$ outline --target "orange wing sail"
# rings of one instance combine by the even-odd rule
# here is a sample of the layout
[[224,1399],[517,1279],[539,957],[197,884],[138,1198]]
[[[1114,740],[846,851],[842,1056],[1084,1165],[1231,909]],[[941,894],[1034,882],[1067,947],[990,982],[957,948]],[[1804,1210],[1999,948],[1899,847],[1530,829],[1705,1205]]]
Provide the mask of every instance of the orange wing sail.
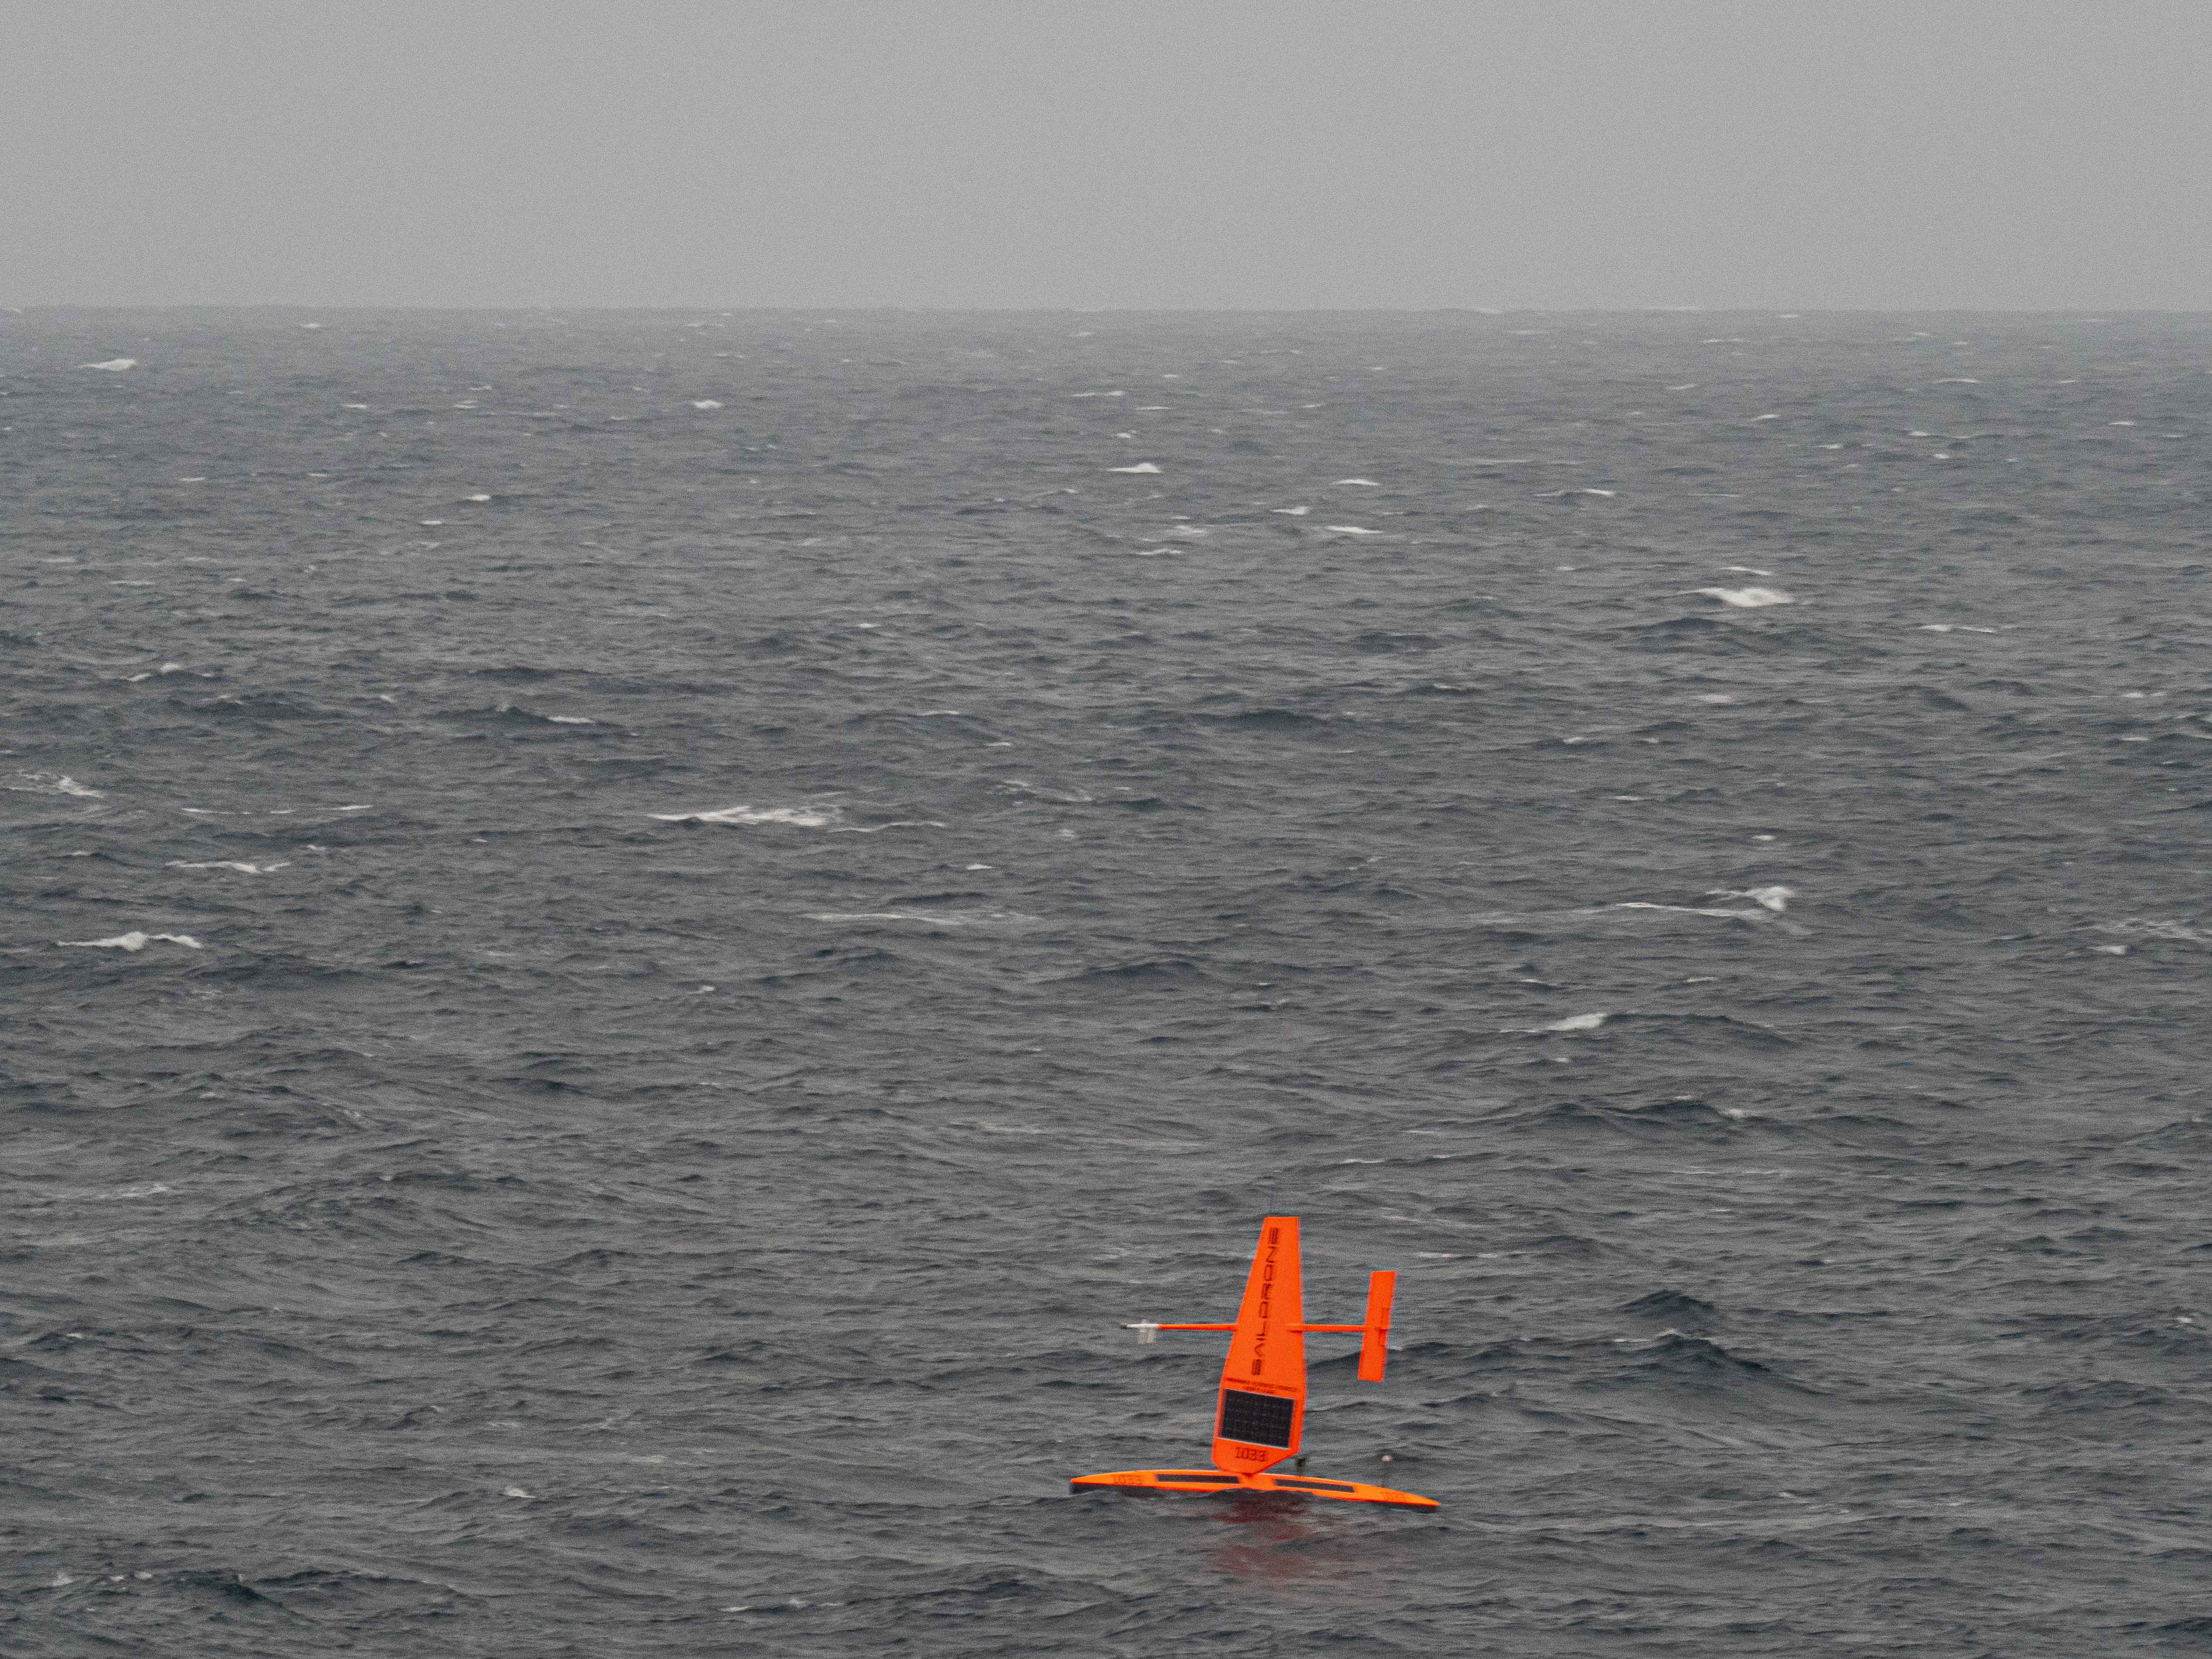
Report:
[[1296,1217],[1270,1216],[1262,1224],[1221,1380],[1212,1454],[1216,1468],[1237,1474],[1256,1474],[1297,1454],[1301,1443],[1307,1390],[1304,1352],[1298,1222]]

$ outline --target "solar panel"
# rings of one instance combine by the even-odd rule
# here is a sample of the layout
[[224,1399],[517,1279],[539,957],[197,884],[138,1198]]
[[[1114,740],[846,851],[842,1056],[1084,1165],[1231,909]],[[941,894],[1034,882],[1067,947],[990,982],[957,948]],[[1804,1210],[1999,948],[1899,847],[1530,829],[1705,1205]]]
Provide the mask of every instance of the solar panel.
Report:
[[1223,1391],[1218,1431],[1221,1437],[1253,1444],[1284,1449],[1291,1447],[1295,1405],[1292,1400],[1232,1389]]

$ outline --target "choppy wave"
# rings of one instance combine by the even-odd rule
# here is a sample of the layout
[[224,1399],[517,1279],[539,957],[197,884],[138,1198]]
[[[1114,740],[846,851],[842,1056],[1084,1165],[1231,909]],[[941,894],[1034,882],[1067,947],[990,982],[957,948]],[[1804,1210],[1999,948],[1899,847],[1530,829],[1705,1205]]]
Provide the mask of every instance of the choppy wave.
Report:
[[[2209,813],[2202,460],[2207,330],[2190,318],[771,313],[6,313],[8,616],[0,621],[1,1407],[9,1422],[0,1649],[30,1653],[840,1653],[2091,1652],[2191,1644],[2207,1557],[2193,1519],[2207,1401],[2203,847]],[[1124,1321],[1228,1318],[1266,1213],[1303,1218],[1306,1316],[1356,1320],[1370,1263],[1400,1273],[1388,1379],[1361,1382],[1354,1336],[1310,1334],[1310,1469],[1438,1496],[1439,1512],[1069,1493],[1072,1473],[1205,1461],[1221,1335],[1129,1341]]]
[[817,829],[837,826],[843,811],[836,805],[754,806],[742,804],[722,808],[672,814],[652,814],[657,821],[695,824],[771,825]]

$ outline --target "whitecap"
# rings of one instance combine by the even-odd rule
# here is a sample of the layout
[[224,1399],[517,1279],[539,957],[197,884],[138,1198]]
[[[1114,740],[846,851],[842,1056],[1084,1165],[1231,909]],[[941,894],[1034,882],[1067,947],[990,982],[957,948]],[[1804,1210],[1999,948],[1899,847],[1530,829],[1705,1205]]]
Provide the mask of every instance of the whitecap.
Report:
[[345,410],[365,411],[371,408],[368,404],[350,403],[344,403],[340,406]]
[[699,410],[713,410],[723,408],[724,404],[721,401],[714,399],[696,399],[691,401],[691,407]]
[[262,875],[291,866],[287,860],[262,865],[242,861],[191,862],[172,860],[164,867],[195,870],[229,870],[252,875]]
[[831,833],[876,834],[892,829],[905,827],[947,827],[942,821],[927,820],[898,820],[874,825],[839,825],[833,828]]
[[1617,490],[1591,487],[1577,488],[1568,488],[1538,493],[1538,499],[1565,499],[1583,495],[1609,499],[1616,496]]
[[[1624,902],[1611,908],[1617,910],[1630,910],[1695,916],[1718,920],[1764,923],[1772,921],[1775,909],[1759,900],[1759,908],[1710,907],[1683,906],[1648,902]],[[1807,929],[1785,919],[1773,923],[1794,937],[1808,937]],[[1753,838],[1772,840],[1771,836]]]
[[1346,525],[1331,525],[1325,526],[1329,532],[1353,536],[1375,536],[1385,533],[1368,527]]
[[1762,576],[1771,576],[1773,573],[1766,569],[1737,565],[1725,568],[1727,574],[1736,574]]
[[1776,884],[1749,890],[1711,890],[1707,896],[1747,898],[1772,913],[1780,914],[1786,910],[1788,900],[1796,896],[1794,890],[1785,885]]
[[1334,481],[1336,487],[1381,487],[1376,481],[1364,477],[1348,477]]
[[1063,805],[1091,804],[1096,798],[1080,790],[1065,791],[1035,786],[1018,779],[1007,778],[1000,780],[996,787],[1000,792],[1021,794]]
[[1133,556],[1147,558],[1166,556],[1179,556],[1182,550],[1169,547],[1159,547],[1146,550],[1133,550]]
[[133,953],[142,951],[149,942],[171,942],[195,951],[204,949],[200,942],[188,935],[168,933],[149,935],[136,929],[112,938],[83,941],[56,941],[57,945],[64,947],[117,948]]
[[1187,525],[1179,525],[1167,532],[1170,535],[1191,539],[1205,538],[1210,532],[1207,529]]
[[1115,473],[1156,475],[1162,471],[1158,465],[1147,460],[1131,465],[1108,469]]
[[2141,918],[2128,918],[2097,925],[2098,930],[2118,934],[2146,937],[2203,945],[2212,943],[2212,935],[2179,921]]
[[0,787],[22,792],[48,793],[88,799],[104,798],[104,792],[89,787],[65,775],[58,775],[42,773],[14,774]]
[[757,807],[742,804],[716,810],[687,813],[652,815],[657,821],[733,825],[776,824],[807,828],[827,828],[842,816],[836,806],[811,807]]
[[1754,417],[1752,423],[1756,423],[1781,419],[1779,414],[1769,413]]
[[1018,912],[989,909],[969,909],[932,912],[913,912],[896,910],[866,913],[806,913],[807,919],[822,922],[842,923],[905,921],[952,927],[993,924],[1014,924],[1036,921],[1035,916]]
[[550,723],[586,725],[597,723],[589,718],[586,717],[555,714],[545,717]]
[[1310,512],[1310,507],[1303,505],[1283,508],[1271,509],[1272,513],[1291,516],[1305,516]]
[[490,494],[479,492],[469,495],[465,499],[469,501],[474,503],[482,503],[489,502],[493,498]]
[[1738,588],[1704,587],[1693,591],[1698,594],[1716,598],[1729,605],[1739,608],[1759,608],[1797,603],[1794,598],[1781,590],[1758,586]]
[[1603,1025],[1610,1016],[1605,1012],[1591,1012],[1568,1017],[1538,1029],[1553,1032],[1569,1032],[1596,1030]]
[[138,360],[128,357],[118,358],[78,365],[81,368],[117,373],[124,372],[136,366]]

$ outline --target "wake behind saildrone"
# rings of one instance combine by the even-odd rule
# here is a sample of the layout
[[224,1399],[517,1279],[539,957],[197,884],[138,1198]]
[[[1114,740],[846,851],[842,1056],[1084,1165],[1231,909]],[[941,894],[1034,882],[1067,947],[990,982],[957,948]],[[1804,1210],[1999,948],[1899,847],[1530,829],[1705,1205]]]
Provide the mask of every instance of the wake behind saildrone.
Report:
[[1364,1316],[1358,1325],[1306,1324],[1303,1316],[1298,1218],[1275,1216],[1264,1219],[1237,1320],[1232,1323],[1135,1322],[1140,1343],[1152,1343],[1161,1329],[1234,1332],[1219,1385],[1210,1470],[1147,1468],[1074,1476],[1071,1489],[1106,1488],[1190,1493],[1258,1491],[1292,1492],[1346,1501],[1434,1508],[1437,1500],[1373,1485],[1268,1472],[1300,1452],[1307,1391],[1304,1337],[1316,1333],[1358,1334],[1363,1338],[1358,1373],[1362,1381],[1380,1382],[1384,1374],[1395,1272],[1372,1272]]

